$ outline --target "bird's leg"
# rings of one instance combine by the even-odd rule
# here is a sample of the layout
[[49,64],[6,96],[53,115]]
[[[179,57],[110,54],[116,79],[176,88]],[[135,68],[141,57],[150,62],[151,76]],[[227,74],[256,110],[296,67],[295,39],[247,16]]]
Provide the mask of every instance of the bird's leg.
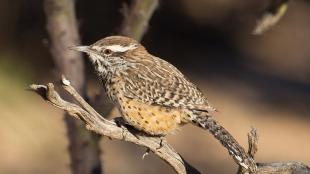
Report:
[[117,125],[119,127],[126,127],[128,131],[138,139],[140,139],[139,136],[140,135],[144,135],[144,133],[136,129],[131,125],[122,117],[116,117],[112,119]]
[[159,148],[158,146],[156,149],[157,150],[158,150],[163,147],[164,144],[163,144],[165,140],[166,142],[166,138],[163,136],[158,137],[160,138]]
[[128,123],[123,117],[116,117],[111,120],[114,121],[118,127],[121,127],[129,124]]

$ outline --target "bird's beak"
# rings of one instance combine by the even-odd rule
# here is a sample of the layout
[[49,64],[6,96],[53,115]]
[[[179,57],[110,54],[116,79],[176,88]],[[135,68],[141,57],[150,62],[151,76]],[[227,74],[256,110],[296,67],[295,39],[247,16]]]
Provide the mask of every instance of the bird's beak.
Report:
[[90,51],[89,46],[72,46],[68,48],[71,50],[73,50],[87,53]]
[[93,63],[97,58],[98,57],[94,55],[98,55],[98,53],[92,49],[91,50],[91,46],[72,46],[68,48],[68,49],[81,52],[87,53],[89,56],[87,56]]

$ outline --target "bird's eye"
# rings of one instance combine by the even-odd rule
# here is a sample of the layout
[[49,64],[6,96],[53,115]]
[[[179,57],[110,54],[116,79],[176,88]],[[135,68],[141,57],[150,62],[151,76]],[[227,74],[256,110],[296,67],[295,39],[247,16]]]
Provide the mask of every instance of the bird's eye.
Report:
[[106,49],[102,52],[106,55],[108,55],[112,54],[112,50],[108,49]]

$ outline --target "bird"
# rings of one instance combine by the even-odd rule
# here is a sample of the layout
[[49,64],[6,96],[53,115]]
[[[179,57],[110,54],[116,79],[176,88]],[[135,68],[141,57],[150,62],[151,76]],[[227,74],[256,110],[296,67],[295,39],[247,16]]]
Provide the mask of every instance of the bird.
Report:
[[224,146],[235,161],[246,171],[250,173],[255,173],[257,168],[253,158],[246,153],[244,149],[223,126],[213,118],[212,113],[217,110],[209,103],[207,98],[198,87],[194,84],[180,71],[175,66],[164,60],[149,53],[145,47],[137,41],[131,38],[123,36],[108,36],[88,46],[73,46],[69,49],[86,53],[91,62],[94,67],[96,75],[106,91],[108,97],[117,107],[126,123],[132,126],[136,129],[152,136],[164,136],[177,130],[184,124],[190,123],[208,131]]

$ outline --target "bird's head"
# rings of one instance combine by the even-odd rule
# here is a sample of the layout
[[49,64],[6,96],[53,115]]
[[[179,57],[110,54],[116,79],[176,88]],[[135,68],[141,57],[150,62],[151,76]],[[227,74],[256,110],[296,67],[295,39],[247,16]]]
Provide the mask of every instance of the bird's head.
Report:
[[84,52],[88,54],[89,58],[95,67],[97,71],[104,73],[107,71],[112,71],[113,74],[116,71],[128,68],[131,65],[138,61],[139,57],[145,57],[142,55],[148,53],[143,46],[135,40],[127,37],[121,36],[111,36],[102,39],[89,46],[74,46],[70,47],[70,49],[78,51]]

